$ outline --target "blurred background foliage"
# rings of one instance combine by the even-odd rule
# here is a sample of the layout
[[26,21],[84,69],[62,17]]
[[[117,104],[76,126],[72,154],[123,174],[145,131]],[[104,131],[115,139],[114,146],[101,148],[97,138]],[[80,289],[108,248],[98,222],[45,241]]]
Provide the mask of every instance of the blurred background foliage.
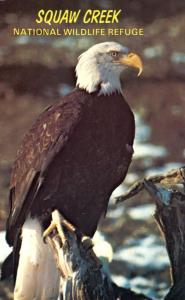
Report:
[[[145,35],[141,37],[135,36],[126,36],[110,38],[125,45],[135,52],[139,53],[144,63],[144,72],[140,78],[136,78],[135,74],[128,73],[122,77],[125,97],[135,113],[137,127],[134,158],[125,182],[115,193],[120,194],[132,183],[139,178],[148,175],[159,173],[184,164],[185,152],[185,91],[184,87],[185,75],[185,0],[179,0],[174,1],[146,0],[104,0],[100,1],[94,0],[69,1],[55,0],[42,1],[4,0],[0,2],[0,186],[0,230],[4,231],[8,210],[8,190],[11,166],[15,157],[17,147],[25,133],[42,110],[63,95],[71,91],[75,84],[75,66],[79,54],[95,43],[111,39],[107,37],[33,37],[24,36],[15,38],[12,34],[12,27],[35,27],[35,18],[39,8],[58,9],[118,8],[123,10],[123,17],[118,27],[143,27]],[[146,194],[142,194],[116,208],[110,203],[107,218],[101,222],[100,230],[104,237],[112,245],[114,252],[113,260],[110,266],[113,279],[119,284],[144,292],[154,299],[163,299],[170,282],[167,255],[162,238],[152,216],[155,208],[153,204]],[[0,284],[0,299],[11,299],[12,295],[7,283]],[[2,260],[0,249],[0,261]]]

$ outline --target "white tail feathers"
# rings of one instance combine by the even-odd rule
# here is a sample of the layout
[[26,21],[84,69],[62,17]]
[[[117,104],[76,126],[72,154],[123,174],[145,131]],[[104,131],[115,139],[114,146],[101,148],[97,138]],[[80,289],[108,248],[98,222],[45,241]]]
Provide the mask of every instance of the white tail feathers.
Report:
[[59,274],[52,254],[47,244],[43,242],[41,225],[37,219],[28,219],[24,224],[22,231],[22,242],[20,251],[20,255],[15,288],[14,293],[14,300],[57,300],[59,293]]

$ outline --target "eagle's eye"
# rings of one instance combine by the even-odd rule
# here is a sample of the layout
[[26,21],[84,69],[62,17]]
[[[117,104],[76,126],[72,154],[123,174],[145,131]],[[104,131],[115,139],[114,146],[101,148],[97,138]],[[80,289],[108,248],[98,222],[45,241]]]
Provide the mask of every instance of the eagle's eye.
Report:
[[113,58],[117,58],[119,56],[119,52],[115,51],[111,51],[110,54]]

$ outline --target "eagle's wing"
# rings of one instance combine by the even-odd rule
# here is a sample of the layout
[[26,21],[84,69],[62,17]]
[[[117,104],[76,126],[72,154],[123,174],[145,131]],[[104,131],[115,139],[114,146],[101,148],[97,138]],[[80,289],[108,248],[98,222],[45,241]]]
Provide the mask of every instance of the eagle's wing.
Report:
[[74,99],[75,95],[74,92],[68,96],[64,97],[60,103],[50,107],[42,113],[33,126],[30,131],[26,134],[18,151],[16,159],[13,167],[10,186],[10,193],[9,197],[10,205],[10,211],[7,223],[7,240],[10,245],[12,245],[18,228],[21,228],[37,193],[43,181],[43,173],[51,162],[53,157],[65,146],[80,118],[82,111],[83,99]]

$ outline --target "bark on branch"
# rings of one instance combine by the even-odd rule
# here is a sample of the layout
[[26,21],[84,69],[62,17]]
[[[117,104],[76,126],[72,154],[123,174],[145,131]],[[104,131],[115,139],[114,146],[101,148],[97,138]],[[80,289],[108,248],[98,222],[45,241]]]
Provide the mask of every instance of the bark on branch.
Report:
[[140,180],[133,184],[128,191],[124,194],[120,196],[115,198],[115,203],[117,204],[135,196],[137,194],[144,189],[145,189],[145,182],[148,181],[149,181],[154,184],[160,184],[170,188],[174,188],[172,187],[178,184],[182,184],[185,185],[185,166],[184,166],[178,169],[172,170],[166,174],[151,176]]
[[[55,229],[46,237],[46,241],[50,246],[55,258],[57,266],[61,276],[62,282],[62,286],[61,299],[64,300],[134,300],[152,300],[143,295],[139,295],[127,289],[121,288],[112,283],[109,276],[104,271],[101,263],[94,253],[92,241],[86,237],[80,237],[67,229],[61,224],[63,232],[66,239],[64,244],[62,245],[60,233]],[[55,211],[52,216],[59,219],[59,212]]]

